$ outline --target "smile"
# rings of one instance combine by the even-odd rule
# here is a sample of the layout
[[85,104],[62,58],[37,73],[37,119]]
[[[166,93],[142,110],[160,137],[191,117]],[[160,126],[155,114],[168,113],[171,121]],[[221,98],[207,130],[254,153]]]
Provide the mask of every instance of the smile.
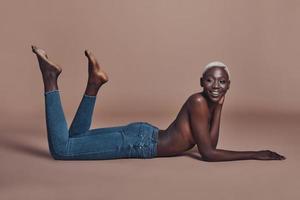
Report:
[[222,94],[220,92],[216,91],[209,91],[210,94],[214,97],[218,97]]

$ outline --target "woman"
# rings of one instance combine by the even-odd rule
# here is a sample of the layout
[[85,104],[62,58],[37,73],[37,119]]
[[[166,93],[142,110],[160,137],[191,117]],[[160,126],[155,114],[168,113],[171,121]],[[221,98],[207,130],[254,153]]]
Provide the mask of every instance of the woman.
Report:
[[100,67],[97,61],[91,52],[86,49],[85,54],[88,59],[88,80],[85,92],[73,121],[68,131],[67,125],[60,100],[57,79],[62,70],[59,66],[50,61],[45,51],[32,45],[32,51],[36,54],[42,74],[44,84],[44,88],[48,141],[50,152],[53,158],[59,160],[113,159],[120,158],[148,158],[177,155],[190,149],[197,145],[200,154],[205,161],[224,161],[253,159],[262,160],[283,160],[285,157],[269,150],[257,151],[232,151],[216,149],[219,135],[219,131],[221,112],[226,92],[229,88],[230,84],[228,68],[222,62],[213,62],[206,66],[201,79],[202,92],[191,95],[185,102],[176,118],[166,130],[162,130],[146,122],[135,122],[121,126],[101,128],[89,130],[97,94],[100,87],[108,81],[108,76]]

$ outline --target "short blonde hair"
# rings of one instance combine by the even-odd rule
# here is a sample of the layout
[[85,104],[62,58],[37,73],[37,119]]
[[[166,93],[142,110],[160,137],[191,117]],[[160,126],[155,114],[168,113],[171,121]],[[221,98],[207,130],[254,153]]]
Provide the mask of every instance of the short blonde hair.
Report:
[[230,75],[228,67],[223,63],[219,61],[214,61],[209,63],[204,67],[203,71],[202,76],[206,73],[207,70],[213,67],[221,67],[227,72],[229,79],[230,77]]

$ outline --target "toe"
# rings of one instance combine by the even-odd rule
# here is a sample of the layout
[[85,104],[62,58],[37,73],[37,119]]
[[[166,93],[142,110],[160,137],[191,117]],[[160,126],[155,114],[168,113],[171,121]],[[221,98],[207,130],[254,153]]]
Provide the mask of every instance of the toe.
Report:
[[97,62],[97,61],[93,54],[90,50],[85,50],[85,54],[89,60],[90,61],[94,64],[98,63]]
[[37,47],[33,45],[31,47],[33,52],[36,53],[36,51]]
[[93,56],[91,51],[87,49],[85,50],[85,54],[88,58],[92,59]]
[[89,50],[86,49],[84,52],[86,57],[87,56],[88,58],[89,54],[88,56],[89,53]]

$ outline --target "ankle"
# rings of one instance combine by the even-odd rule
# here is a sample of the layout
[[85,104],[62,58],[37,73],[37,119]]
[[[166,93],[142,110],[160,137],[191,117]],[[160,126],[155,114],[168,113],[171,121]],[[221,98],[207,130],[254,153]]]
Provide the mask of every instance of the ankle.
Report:
[[87,88],[91,88],[98,89],[104,84],[100,81],[98,80],[91,80],[89,79],[87,83]]
[[58,90],[58,88],[57,84],[55,85],[46,85],[45,83],[44,88],[44,92],[46,93],[51,91]]
[[46,78],[43,76],[44,87],[44,91],[47,92],[53,90],[58,90],[57,76],[56,78]]
[[56,82],[58,78],[58,77],[60,74],[53,72],[45,71],[47,72],[43,71],[45,72],[42,72],[42,77],[44,82]]
[[85,91],[85,94],[89,96],[96,96],[101,86],[101,83],[100,85],[98,84],[94,84],[88,83]]

